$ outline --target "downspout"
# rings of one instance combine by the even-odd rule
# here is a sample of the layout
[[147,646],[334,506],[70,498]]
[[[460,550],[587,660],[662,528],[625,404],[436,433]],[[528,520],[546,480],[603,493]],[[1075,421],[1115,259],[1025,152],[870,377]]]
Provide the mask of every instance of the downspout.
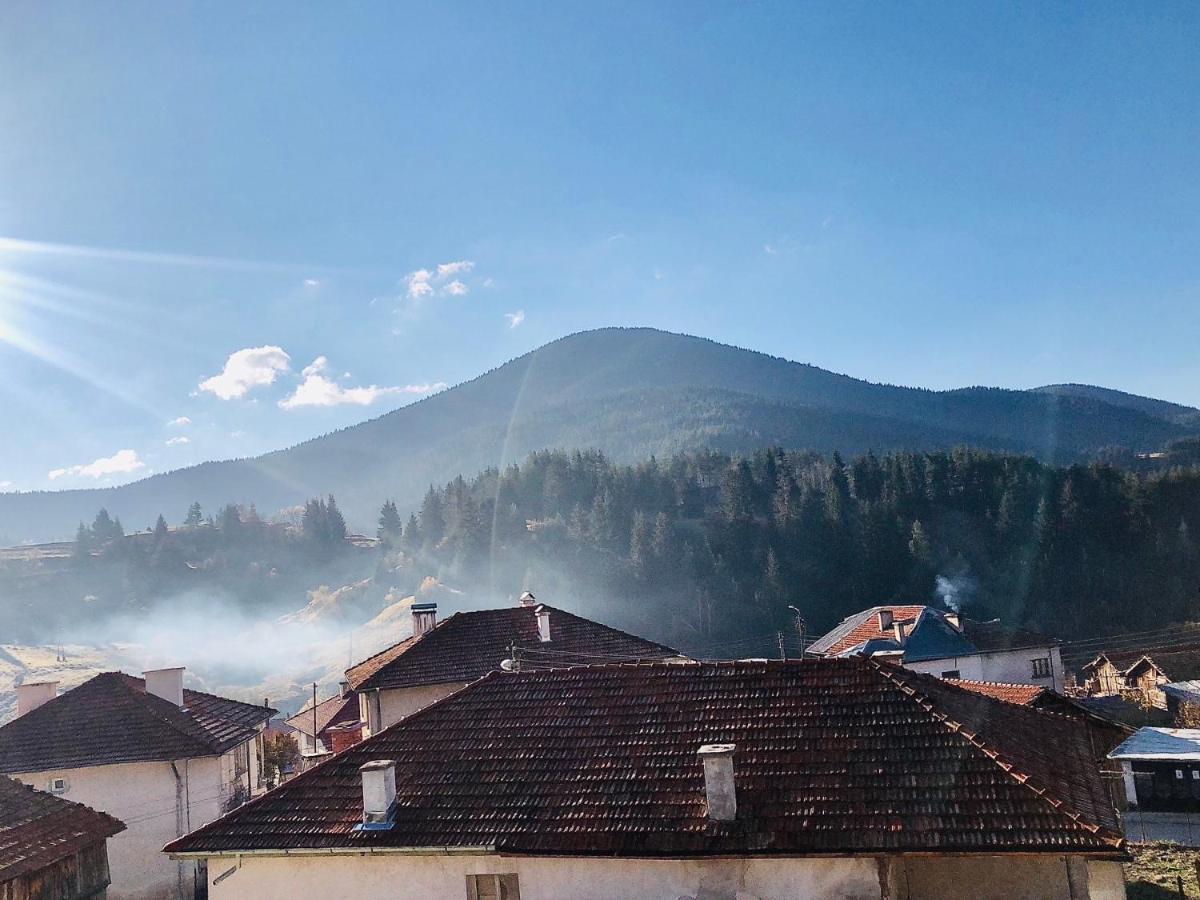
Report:
[[[186,822],[185,817],[187,808],[185,779],[180,773],[175,761],[171,759],[170,764],[176,783],[176,837],[184,836]],[[177,865],[177,897],[181,900],[186,900],[187,896],[184,890],[184,865],[181,860]]]

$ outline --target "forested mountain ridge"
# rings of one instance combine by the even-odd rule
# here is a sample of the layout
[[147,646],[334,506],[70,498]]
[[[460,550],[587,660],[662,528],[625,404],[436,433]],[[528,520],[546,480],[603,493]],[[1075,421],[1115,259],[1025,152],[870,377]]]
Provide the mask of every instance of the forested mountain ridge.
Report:
[[612,328],[579,333],[553,342],[459,386],[364,423],[252,459],[207,463],[111,489],[0,494],[0,534],[10,542],[67,537],[102,505],[132,528],[147,527],[161,511],[184,510],[193,500],[215,509],[227,502],[254,503],[265,512],[299,504],[308,496],[336,493],[352,528],[369,524],[381,493],[393,496],[402,510],[414,507],[427,485],[515,460],[541,448],[596,448],[620,462],[707,448],[744,454],[769,445],[848,454],[894,449],[925,450],[959,444],[1034,455],[1051,462],[1072,462],[1114,445],[1145,453],[1200,431],[1169,416],[1076,393],[972,388],[941,392],[877,384],[704,339],[653,330]]

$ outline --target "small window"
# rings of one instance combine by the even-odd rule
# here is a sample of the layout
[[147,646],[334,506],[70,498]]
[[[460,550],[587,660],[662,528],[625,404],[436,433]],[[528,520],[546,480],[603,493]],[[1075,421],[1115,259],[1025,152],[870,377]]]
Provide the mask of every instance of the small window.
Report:
[[50,793],[57,794],[65,794],[68,789],[66,778],[56,778],[51,780],[48,790]]
[[1032,676],[1035,678],[1048,678],[1051,674],[1051,662],[1049,658],[1037,658],[1032,660]]
[[1185,777],[1182,769],[1175,769],[1175,775],[1176,779],[1181,780]]
[[518,875],[513,874],[467,875],[467,900],[519,900],[519,894]]
[[941,672],[941,678],[946,679],[960,679],[960,670],[949,670]]
[[1200,780],[1200,770],[1193,769],[1191,772],[1191,776],[1193,780]]

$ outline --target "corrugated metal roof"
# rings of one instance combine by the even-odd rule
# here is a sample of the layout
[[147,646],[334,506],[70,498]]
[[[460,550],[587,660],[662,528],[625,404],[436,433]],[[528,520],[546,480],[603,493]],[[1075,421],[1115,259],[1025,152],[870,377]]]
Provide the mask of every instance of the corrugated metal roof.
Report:
[[1145,727],[1140,729],[1108,755],[1113,759],[1142,759],[1185,760],[1200,761],[1200,729],[1185,729]]

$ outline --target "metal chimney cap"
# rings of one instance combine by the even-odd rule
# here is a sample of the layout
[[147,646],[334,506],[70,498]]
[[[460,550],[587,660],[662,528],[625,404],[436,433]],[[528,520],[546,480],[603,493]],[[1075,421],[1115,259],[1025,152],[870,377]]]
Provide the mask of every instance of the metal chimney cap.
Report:
[[437,607],[437,602],[421,602],[412,604],[411,608],[413,612],[421,612],[436,611]]
[[699,756],[707,756],[730,755],[734,753],[737,745],[730,743],[725,744],[709,744],[703,745],[697,750]]
[[396,765],[395,760],[384,759],[370,761],[360,766],[358,771],[363,772],[369,772],[385,770]]

